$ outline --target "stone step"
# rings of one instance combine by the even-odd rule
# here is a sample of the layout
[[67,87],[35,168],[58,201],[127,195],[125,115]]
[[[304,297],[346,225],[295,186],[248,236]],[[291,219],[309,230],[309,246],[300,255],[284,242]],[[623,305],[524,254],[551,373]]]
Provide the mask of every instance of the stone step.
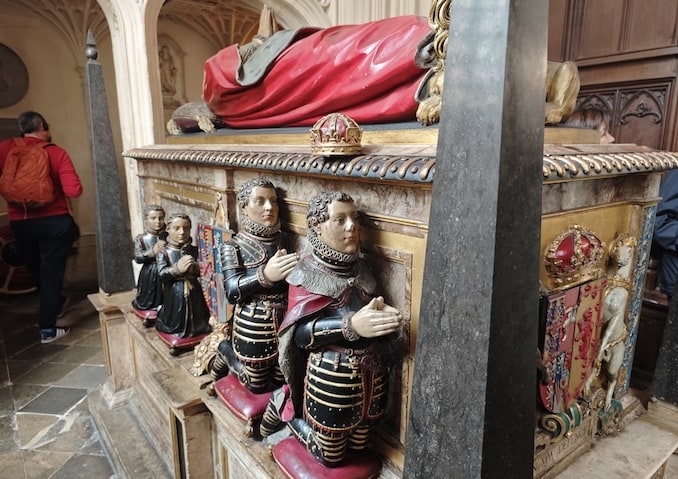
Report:
[[118,478],[149,478],[160,479],[173,477],[172,473],[167,468],[131,411],[129,406],[125,405],[110,409],[107,405],[100,391],[96,390],[88,394],[88,402],[91,415],[98,429],[103,443],[111,459]]
[[669,461],[672,455],[678,448],[678,411],[675,406],[655,404],[651,403],[648,412],[630,422],[620,433],[597,440],[594,447],[586,452],[556,477],[560,479],[571,479],[602,477],[613,477],[617,479],[649,479],[657,477],[667,477],[660,473]]

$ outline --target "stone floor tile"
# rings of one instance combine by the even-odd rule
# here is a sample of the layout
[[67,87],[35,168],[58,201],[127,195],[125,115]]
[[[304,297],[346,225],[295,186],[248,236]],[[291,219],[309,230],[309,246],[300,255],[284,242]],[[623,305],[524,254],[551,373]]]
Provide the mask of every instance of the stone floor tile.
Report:
[[23,462],[21,452],[17,450],[6,454],[0,454],[0,471],[2,471],[2,477],[20,479],[25,477]]
[[56,387],[51,387],[41,395],[22,408],[20,412],[31,412],[49,414],[63,414],[84,399],[87,393],[86,389],[79,389]]
[[106,378],[106,374],[105,367],[92,365],[80,365],[62,378],[54,383],[57,386],[80,388],[84,388],[90,390],[98,386],[104,382]]
[[4,416],[8,414],[13,414],[14,410],[13,392],[12,387],[8,385],[4,385],[4,386],[0,388],[0,416]]
[[27,349],[39,345],[39,331],[36,326],[29,328],[12,335],[5,336],[6,352],[9,358],[13,358]]
[[15,414],[11,414],[1,417],[0,418],[0,454],[2,454],[18,450],[18,440],[16,428],[16,421]]
[[30,448],[48,451],[73,452],[74,453],[88,447],[94,442],[99,441],[99,436],[93,424],[90,416],[80,411],[71,411],[62,417],[50,416],[59,418],[50,427],[42,430],[40,438],[36,436]]
[[29,360],[43,362],[58,352],[68,347],[66,344],[62,344],[60,340],[47,344],[42,344],[38,342],[36,337],[35,343],[27,348],[9,357],[14,360]]
[[7,359],[7,367],[9,371],[10,380],[11,380],[13,384],[14,379],[39,366],[43,362],[37,358],[35,360],[21,359],[23,360],[11,359]]
[[84,346],[76,345],[67,348],[50,357],[49,362],[54,363],[72,363],[81,364],[87,361],[88,359],[101,351],[101,347],[91,346]]
[[77,364],[69,363],[43,363],[42,365],[24,374],[13,380],[14,384],[25,384],[48,385],[52,384],[62,378],[78,366]]
[[89,301],[87,303],[91,312],[77,322],[77,327],[84,329],[87,329],[92,331],[96,330],[100,330],[100,320],[98,315]]
[[[102,347],[103,345],[102,339],[100,331],[89,331],[89,333],[82,338],[78,343],[78,345],[90,345],[95,346]],[[87,329],[82,331],[88,331]]]
[[80,449],[76,452],[79,454],[91,455],[100,456],[104,456],[108,458],[108,453],[103,446],[100,436],[97,429],[96,433],[91,436],[89,441],[83,444]]
[[83,364],[94,365],[105,365],[105,360],[103,350],[100,349],[98,353],[87,360],[83,362]]
[[106,457],[91,455],[74,455],[57,471],[49,479],[81,479],[108,478],[113,475],[113,470],[110,463]]
[[87,340],[91,334],[100,334],[100,332],[94,332],[90,329],[82,329],[76,325],[71,328],[70,333],[66,336],[63,339],[59,340],[60,344],[73,345],[94,345],[89,343]]
[[59,416],[46,414],[22,413],[16,413],[17,434],[19,445],[21,449],[33,449],[38,447],[44,443],[49,436],[49,432],[54,429],[59,420]]
[[40,395],[49,388],[49,386],[43,385],[16,384],[12,386],[15,410],[19,410]]
[[[53,477],[52,474],[63,465],[75,454],[67,452],[38,451],[32,450],[22,451],[26,479],[43,479]],[[91,476],[91,479],[95,479],[97,476]]]
[[10,375],[9,374],[9,369],[6,361],[0,361],[0,388],[11,385]]

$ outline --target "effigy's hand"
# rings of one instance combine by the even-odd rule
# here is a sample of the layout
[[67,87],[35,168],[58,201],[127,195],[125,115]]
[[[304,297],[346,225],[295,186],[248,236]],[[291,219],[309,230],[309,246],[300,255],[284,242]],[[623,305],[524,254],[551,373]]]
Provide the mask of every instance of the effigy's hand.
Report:
[[294,268],[297,265],[299,257],[297,253],[287,253],[285,249],[281,249],[276,252],[274,256],[270,258],[265,267],[263,273],[266,280],[274,283],[283,280]]
[[162,240],[158,240],[155,244],[152,249],[153,256],[157,256],[157,255],[160,250],[166,246],[166,242]]
[[189,269],[194,263],[195,262],[194,258],[190,255],[183,255],[177,262],[177,268],[180,273],[186,273]]
[[402,321],[402,317],[399,311],[395,308],[384,303],[383,297],[380,296],[373,299],[366,305],[353,315],[350,322],[352,328],[360,337],[372,338],[386,335],[396,331],[400,328]]

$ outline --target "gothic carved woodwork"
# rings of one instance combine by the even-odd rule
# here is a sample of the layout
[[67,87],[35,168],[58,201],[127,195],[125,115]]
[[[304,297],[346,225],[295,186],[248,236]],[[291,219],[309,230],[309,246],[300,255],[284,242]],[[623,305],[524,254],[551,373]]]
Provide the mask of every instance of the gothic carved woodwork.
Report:
[[593,104],[603,107],[610,113],[611,121],[610,130],[617,143],[634,143],[660,149],[668,140],[668,97],[672,84],[668,82],[651,84],[643,84],[629,87],[615,86],[594,87],[588,86],[582,87],[578,100],[578,108]]

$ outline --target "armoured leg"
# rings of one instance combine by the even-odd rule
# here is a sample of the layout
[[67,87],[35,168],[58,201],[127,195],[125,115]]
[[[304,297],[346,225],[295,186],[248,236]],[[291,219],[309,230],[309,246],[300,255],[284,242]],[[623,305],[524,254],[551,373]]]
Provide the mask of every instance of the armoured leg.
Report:
[[281,387],[273,392],[263,416],[260,426],[260,435],[265,438],[279,430],[283,424],[282,411],[289,397],[289,389],[285,387]]
[[344,458],[347,447],[348,437],[343,433],[323,433],[313,429],[306,421],[300,418],[296,418],[291,421],[288,424],[294,435],[305,445],[307,449],[319,462],[328,467],[337,467]]
[[[271,373],[271,368],[268,364],[263,367],[254,367],[243,364],[237,357],[231,345],[228,340],[224,340],[219,344],[217,353],[212,370],[210,373],[215,380],[226,375],[229,369],[236,375],[241,383],[254,394],[259,394],[265,392],[269,386],[269,382]],[[222,375],[217,377],[218,373]]]
[[225,376],[229,373],[229,365],[227,359],[225,355],[222,351],[222,347],[227,348],[229,347],[228,343],[229,339],[223,339],[217,347],[217,351],[215,356],[209,367],[209,373],[213,380],[216,381],[221,378]]
[[361,425],[353,431],[349,437],[349,443],[348,447],[351,451],[356,452],[362,452],[366,450],[368,443],[370,427],[367,425]]

